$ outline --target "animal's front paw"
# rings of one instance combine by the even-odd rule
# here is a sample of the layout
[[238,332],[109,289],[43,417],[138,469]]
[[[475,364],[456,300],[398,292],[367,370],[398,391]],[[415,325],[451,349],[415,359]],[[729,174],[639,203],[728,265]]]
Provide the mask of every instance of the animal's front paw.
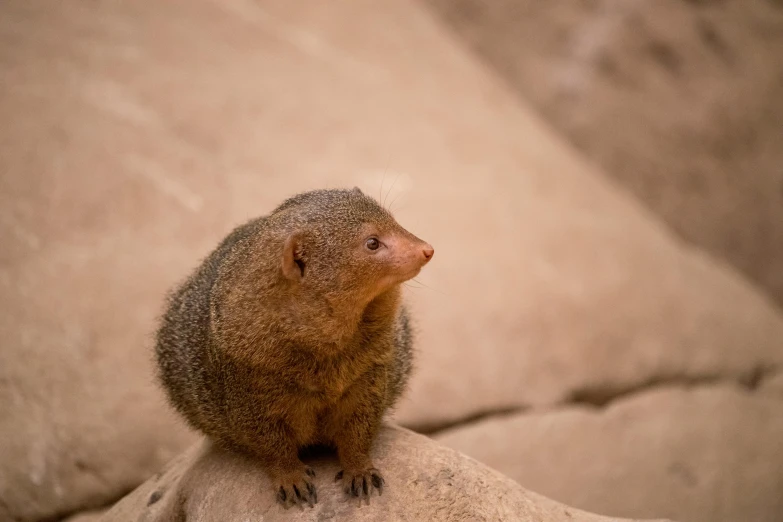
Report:
[[379,497],[382,493],[385,482],[380,471],[375,468],[369,468],[365,470],[354,472],[339,471],[335,477],[335,481],[342,481],[342,487],[345,494],[363,499],[369,500],[372,493],[373,489],[377,490]]
[[286,509],[294,504],[302,506],[306,503],[311,507],[318,501],[316,489],[312,481],[315,476],[315,472],[309,467],[305,467],[304,470],[300,470],[279,476],[277,482],[277,501],[285,507]]

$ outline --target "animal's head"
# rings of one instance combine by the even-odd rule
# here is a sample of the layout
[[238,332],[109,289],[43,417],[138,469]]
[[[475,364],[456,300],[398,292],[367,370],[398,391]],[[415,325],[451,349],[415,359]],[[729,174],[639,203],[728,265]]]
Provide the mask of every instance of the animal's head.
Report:
[[433,247],[401,227],[387,210],[355,187],[351,190],[319,190],[300,194],[285,201],[272,213],[285,223],[286,234],[280,256],[280,269],[283,277],[307,293],[328,299],[351,300],[356,303],[367,303],[384,292],[416,276],[434,255]]

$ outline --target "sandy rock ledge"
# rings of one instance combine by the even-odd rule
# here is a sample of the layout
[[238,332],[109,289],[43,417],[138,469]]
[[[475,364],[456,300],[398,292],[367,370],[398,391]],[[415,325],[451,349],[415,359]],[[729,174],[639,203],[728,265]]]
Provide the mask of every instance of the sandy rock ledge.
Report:
[[102,518],[102,522],[137,520],[141,522],[166,521],[204,521],[243,522],[249,520],[265,521],[346,520],[416,520],[441,521],[508,520],[536,522],[622,520],[602,517],[565,506],[526,490],[507,477],[459,453],[422,436],[398,427],[387,427],[382,432],[376,446],[375,463],[384,472],[387,484],[384,494],[363,505],[345,498],[332,479],[338,469],[335,458],[322,457],[311,463],[317,471],[316,483],[319,493],[319,503],[312,509],[293,508],[287,511],[275,504],[269,481],[260,468],[247,459],[219,450],[207,442],[200,442],[175,459],[162,471],[120,501]]
[[668,517],[685,522],[780,522],[783,511],[783,399],[783,384],[768,378],[756,392],[728,382],[692,386],[664,384],[618,398],[604,407],[569,405],[545,411],[531,411],[493,417],[436,434],[435,440],[482,462],[527,488],[579,508],[617,516]]

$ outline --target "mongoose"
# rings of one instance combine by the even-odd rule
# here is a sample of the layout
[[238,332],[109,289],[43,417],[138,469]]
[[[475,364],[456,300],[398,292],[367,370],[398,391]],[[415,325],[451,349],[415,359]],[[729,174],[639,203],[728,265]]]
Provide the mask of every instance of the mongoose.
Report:
[[317,503],[313,470],[303,464],[297,452],[310,445],[328,445],[336,448],[342,470],[337,476],[346,494],[368,499],[374,489],[381,495],[385,481],[369,455],[383,416],[401,395],[411,370],[411,330],[406,310],[401,301],[401,284],[417,275],[433,256],[434,248],[401,227],[387,210],[357,188],[350,190],[317,190],[290,197],[269,214],[235,228],[169,298],[155,340],[160,379],[173,406],[196,428],[222,446],[258,457],[272,480],[277,499],[284,507]]

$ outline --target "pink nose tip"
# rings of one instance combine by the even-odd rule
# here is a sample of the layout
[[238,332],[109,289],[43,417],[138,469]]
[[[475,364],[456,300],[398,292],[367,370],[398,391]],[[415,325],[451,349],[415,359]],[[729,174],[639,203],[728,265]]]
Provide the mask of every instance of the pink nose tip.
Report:
[[426,260],[430,260],[434,254],[434,249],[432,246],[428,245],[423,248],[422,252]]

